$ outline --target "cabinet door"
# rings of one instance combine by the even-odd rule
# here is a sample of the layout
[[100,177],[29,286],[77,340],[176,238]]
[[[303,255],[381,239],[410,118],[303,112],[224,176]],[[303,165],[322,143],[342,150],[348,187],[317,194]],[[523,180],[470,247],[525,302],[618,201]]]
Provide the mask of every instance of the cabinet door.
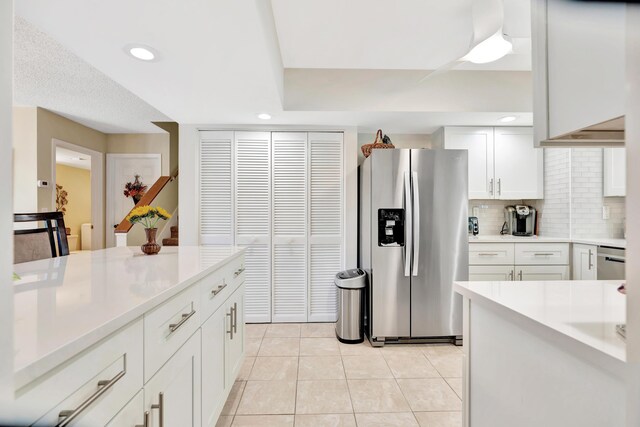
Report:
[[597,280],[597,269],[596,265],[597,259],[597,247],[591,245],[573,244],[573,280]]
[[525,281],[544,281],[567,280],[569,279],[569,267],[567,266],[556,265],[534,266],[519,266],[515,266],[516,280]]
[[138,425],[143,425],[144,419],[144,401],[143,390],[140,390],[135,396],[105,427],[132,427]]
[[[167,362],[149,381],[145,386],[145,411],[150,411],[150,427],[160,427],[161,421],[166,426],[201,427],[201,365],[200,330],[198,330]],[[159,421],[162,415],[163,420]]]
[[[625,4],[590,2],[552,1],[546,0],[547,12],[537,19],[547,19],[546,34],[548,87],[534,87],[534,93],[546,93],[548,97],[548,110],[549,136],[554,137],[624,115],[625,109]],[[534,82],[539,83],[538,76],[534,75]],[[542,120],[543,116],[535,119]]]
[[273,132],[272,137],[273,209],[273,285],[272,322],[305,322],[307,318],[307,196],[307,133],[283,132]]
[[543,199],[543,149],[534,148],[532,128],[528,127],[504,127],[495,129],[495,142],[494,146],[495,160],[496,198],[504,200]]
[[464,149],[468,150],[469,172],[468,176],[469,180],[469,199],[493,199],[495,192],[494,169],[494,130],[490,127],[485,128],[481,127],[447,127],[444,131],[444,145],[445,149]]
[[469,281],[510,281],[514,280],[514,266],[501,266],[469,266]]
[[222,244],[226,245],[233,244],[233,214],[232,159],[233,131],[202,131],[200,135],[200,235],[202,244]]
[[624,197],[626,194],[626,155],[625,148],[604,148],[604,159],[603,168],[604,182],[603,193],[605,197],[619,196]]
[[308,322],[333,322],[337,320],[337,290],[334,283],[334,274],[343,269],[342,260],[342,226],[343,198],[342,194],[343,172],[342,156],[343,152],[343,133],[322,132],[309,134],[310,165],[309,176],[309,240],[308,244],[309,256],[309,287]]
[[235,181],[236,185],[235,196],[235,229],[236,245],[247,246],[246,259],[247,272],[246,283],[247,292],[245,306],[247,322],[271,322],[271,276],[270,272],[271,258],[270,246],[271,242],[271,187],[270,172],[271,132],[235,132]]
[[215,425],[224,405],[226,396],[225,389],[226,385],[225,380],[225,346],[227,326],[228,319],[226,315],[227,303],[224,303],[201,327],[202,340],[202,427],[211,427]]
[[225,384],[227,388],[232,387],[238,375],[244,360],[244,324],[245,326],[243,305],[244,299],[244,285],[241,285],[228,300],[226,304],[227,310],[225,314],[226,319],[225,340],[224,348],[225,352],[225,359],[224,363],[225,369]]

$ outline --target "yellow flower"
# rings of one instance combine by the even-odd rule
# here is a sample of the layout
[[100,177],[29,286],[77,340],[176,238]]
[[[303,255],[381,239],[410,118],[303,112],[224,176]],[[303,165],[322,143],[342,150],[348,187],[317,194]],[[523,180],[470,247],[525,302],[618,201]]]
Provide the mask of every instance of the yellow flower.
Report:
[[171,218],[172,216],[172,215],[168,213],[165,209],[159,206],[158,205],[155,209],[156,213],[158,216],[159,217],[166,220]]

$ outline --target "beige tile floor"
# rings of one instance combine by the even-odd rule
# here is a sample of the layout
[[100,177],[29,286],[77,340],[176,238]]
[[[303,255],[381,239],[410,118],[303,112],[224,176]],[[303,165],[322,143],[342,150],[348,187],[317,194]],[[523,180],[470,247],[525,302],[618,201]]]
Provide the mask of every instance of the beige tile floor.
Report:
[[339,343],[335,337],[334,324],[248,324],[246,328],[247,339],[245,363],[225,405],[217,427],[421,427],[461,427],[462,352],[460,348],[450,345],[391,345],[381,348],[373,348],[367,343],[352,345]]

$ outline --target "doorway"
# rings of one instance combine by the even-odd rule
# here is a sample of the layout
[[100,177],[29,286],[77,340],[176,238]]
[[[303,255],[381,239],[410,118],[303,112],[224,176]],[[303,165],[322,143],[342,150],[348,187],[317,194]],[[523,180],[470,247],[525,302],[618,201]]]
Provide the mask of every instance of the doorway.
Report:
[[52,192],[52,206],[64,213],[68,236],[70,251],[91,250],[104,248],[104,213],[103,209],[104,191],[104,158],[102,153],[77,145],[60,140],[52,139],[52,181],[55,186]]
[[124,192],[126,184],[135,182],[137,176],[140,183],[149,189],[161,177],[161,154],[107,154],[107,205],[106,243],[108,248],[116,245],[114,229],[126,216],[135,205],[133,198],[125,196]]

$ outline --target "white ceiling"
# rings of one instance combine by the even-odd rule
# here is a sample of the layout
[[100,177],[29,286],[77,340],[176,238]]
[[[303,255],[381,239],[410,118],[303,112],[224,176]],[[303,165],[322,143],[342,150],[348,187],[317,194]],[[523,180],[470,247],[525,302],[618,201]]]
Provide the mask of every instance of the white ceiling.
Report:
[[38,106],[48,109],[75,121],[105,133],[139,132],[144,133],[156,133],[164,132],[150,122],[155,121],[170,121],[168,117],[78,57],[52,38],[18,16],[15,22],[14,45],[14,102],[19,105]]
[[[358,126],[364,129],[376,129],[383,124],[393,132],[426,132],[443,125],[464,124],[491,124],[502,115],[513,113],[521,116],[524,124],[530,124],[530,102],[520,96],[473,112],[467,108],[469,95],[463,91],[443,102],[441,108],[416,106],[416,94],[407,96],[412,87],[405,82],[396,87],[387,85],[385,96],[395,102],[373,109],[367,102],[379,94],[380,85],[360,89],[359,102],[345,107],[351,88],[334,79],[321,80],[317,87],[290,84],[284,69],[299,66],[324,69],[395,70],[399,73],[412,69],[427,70],[437,68],[465,54],[478,27],[473,25],[480,10],[491,18],[482,29],[484,33],[495,31],[497,14],[502,16],[502,7],[478,7],[499,4],[501,0],[404,0],[398,3],[379,0],[265,0],[221,1],[184,0],[179,2],[167,0],[110,1],[86,0],[22,0],[16,3],[16,12],[95,68],[173,120],[186,124],[218,124],[265,125],[256,115],[268,111],[273,117],[269,124]],[[504,0],[505,32],[510,31],[526,49],[528,37],[528,0]],[[489,70],[529,70],[531,55],[524,53],[509,56],[488,66],[459,65],[456,69]],[[146,63],[128,56],[122,48],[132,43],[141,43],[152,47],[160,53],[159,61]],[[326,102],[326,93],[341,94],[332,105]],[[529,90],[530,81],[524,78],[520,92]],[[501,82],[494,80],[485,90]],[[496,79],[485,73],[483,79]]]
[[91,157],[88,155],[64,148],[56,147],[56,164],[60,164],[64,165],[83,169],[87,170],[91,170]]

